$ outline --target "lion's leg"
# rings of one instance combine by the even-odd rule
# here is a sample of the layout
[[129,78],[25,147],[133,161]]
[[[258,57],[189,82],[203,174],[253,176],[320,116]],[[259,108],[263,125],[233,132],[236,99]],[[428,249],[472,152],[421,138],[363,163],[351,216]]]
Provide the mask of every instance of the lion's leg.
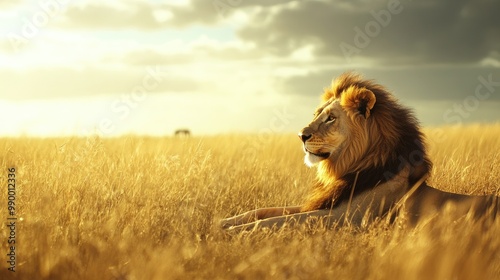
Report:
[[[352,205],[347,202],[343,202],[331,209],[323,209],[305,212],[300,212],[300,209],[293,209],[298,212],[292,212],[288,215],[275,215],[268,218],[264,215],[259,217],[261,219],[249,220],[245,223],[245,220],[239,220],[240,223],[225,226],[232,231],[236,232],[244,230],[251,230],[257,228],[281,228],[284,226],[294,226],[305,223],[309,220],[315,220],[327,227],[330,227],[337,224],[349,224],[355,226],[361,226],[363,219],[367,213],[373,213],[368,209],[381,209],[380,203],[374,203],[374,197],[370,194],[365,194],[357,197],[352,200]],[[384,209],[383,213],[380,213],[376,216],[381,216],[387,212],[387,209]],[[390,205],[394,205],[395,201],[390,201]],[[375,200],[378,202],[383,201],[380,199]],[[283,208],[274,208],[279,209],[283,210]],[[276,214],[280,214],[283,212],[279,212]]]
[[289,207],[277,207],[263,208],[250,211],[230,218],[224,219],[221,222],[221,227],[226,228],[233,226],[241,225],[251,223],[256,221],[273,217],[294,214],[300,212],[300,206],[291,206]]
[[223,218],[220,222],[220,226],[225,229],[234,226],[242,224],[250,223],[256,221],[258,216],[258,210],[252,210],[239,215],[224,219]]
[[291,227],[304,223],[310,219],[317,219],[325,225],[330,226],[336,223],[341,219],[343,215],[334,215],[331,210],[322,209],[308,212],[297,213],[288,215],[282,215],[254,221],[247,223],[231,226],[227,227],[230,232],[235,232],[246,231],[255,229],[260,228],[271,228],[278,229],[282,228],[286,225]]

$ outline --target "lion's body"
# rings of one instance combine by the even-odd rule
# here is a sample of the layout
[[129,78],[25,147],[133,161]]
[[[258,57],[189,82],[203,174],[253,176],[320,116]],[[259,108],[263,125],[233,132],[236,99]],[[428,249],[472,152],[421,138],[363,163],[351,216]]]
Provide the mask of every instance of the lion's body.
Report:
[[300,132],[299,136],[303,141],[306,165],[317,166],[317,176],[311,193],[302,206],[296,207],[267,208],[251,211],[239,216],[223,220],[223,226],[239,229],[251,228],[257,226],[280,226],[288,222],[301,222],[312,216],[322,217],[328,224],[346,221],[353,224],[359,225],[376,217],[381,217],[406,202],[404,207],[413,221],[425,214],[433,214],[449,202],[457,207],[457,214],[464,214],[472,210],[478,217],[492,211],[496,214],[500,207],[498,197],[489,196],[468,196],[443,192],[427,186],[425,180],[429,175],[432,166],[426,152],[424,138],[417,121],[410,110],[404,107],[387,91],[381,86],[352,74],[343,74],[322,94],[322,104],[316,111],[313,121]]

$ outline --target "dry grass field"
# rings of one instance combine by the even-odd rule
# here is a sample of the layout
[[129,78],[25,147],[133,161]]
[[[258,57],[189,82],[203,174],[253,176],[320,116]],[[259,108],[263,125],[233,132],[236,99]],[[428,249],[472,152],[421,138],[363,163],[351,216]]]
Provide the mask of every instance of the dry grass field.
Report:
[[[319,228],[285,229],[277,232],[263,231],[230,235],[219,229],[217,221],[222,218],[260,207],[298,204],[309,189],[315,170],[304,166],[300,142],[295,135],[225,135],[205,137],[173,138],[122,137],[114,139],[83,138],[36,139],[30,138],[0,139],[2,190],[0,194],[0,218],[4,224],[8,222],[7,169],[15,166],[16,192],[16,272],[8,271],[9,231],[4,225],[0,231],[1,279],[500,279],[500,220],[486,226],[466,218],[452,222],[444,212],[437,218],[412,228],[397,221],[393,224],[377,223],[361,229],[347,227],[330,230]],[[426,129],[434,170],[429,184],[439,189],[470,194],[500,194],[500,124]]]

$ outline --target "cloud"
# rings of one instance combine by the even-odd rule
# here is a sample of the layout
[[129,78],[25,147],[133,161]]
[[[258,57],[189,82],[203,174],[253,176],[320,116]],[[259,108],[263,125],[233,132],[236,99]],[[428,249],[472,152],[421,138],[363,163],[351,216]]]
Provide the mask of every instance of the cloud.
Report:
[[158,3],[134,0],[125,2],[121,1],[89,1],[81,5],[69,5],[64,15],[64,19],[59,22],[59,27],[65,28],[106,29],[135,29],[150,30],[162,28],[183,28],[194,25],[214,25],[219,23],[227,17],[238,11],[243,11],[253,7],[268,8],[290,2],[290,0],[279,0],[275,1],[257,0],[216,0],[212,1],[202,0],[195,0],[187,1],[183,4],[175,3]]
[[164,51],[159,48],[147,47],[138,49],[119,55],[112,55],[108,56],[111,61],[124,63],[130,65],[185,65],[195,63],[202,61],[205,63],[211,62],[216,63],[230,63],[240,61],[247,61],[259,59],[262,54],[259,50],[246,46],[236,44],[192,45],[186,45],[185,50],[178,50],[174,52]]
[[191,92],[197,90],[202,83],[205,87],[209,87],[210,82],[202,81],[181,76],[168,69],[157,66],[135,68],[120,68],[116,69],[110,68],[88,67],[80,69],[61,67],[41,68],[32,68],[23,70],[5,69],[0,69],[0,75],[3,81],[0,87],[0,98],[21,100],[36,99],[70,98],[77,96],[89,96],[107,94],[130,94],[137,90],[142,90],[148,93],[155,93],[159,92],[176,93]]
[[343,58],[344,62],[357,61],[377,63],[384,62],[392,64],[458,63],[476,63],[488,57],[500,47],[500,18],[495,14],[500,8],[500,1],[453,0],[437,1],[426,0],[417,2],[406,0],[363,1],[326,1],[314,0],[294,1],[284,0],[276,1],[252,0],[216,1],[192,0],[183,4],[136,1],[88,1],[83,4],[68,5],[67,9],[53,25],[64,28],[103,29],[177,30],[196,25],[201,26],[231,25],[231,16],[237,13],[246,15],[244,22],[238,22],[237,35],[240,39],[253,43],[263,52],[273,55],[287,57],[303,47],[313,46],[314,56]]
[[94,2],[90,1],[84,5],[69,5],[62,19],[58,22],[59,27],[70,28],[103,29],[128,29],[132,28],[139,29],[155,29],[163,27],[168,19],[172,16],[170,11],[164,5],[148,3],[141,1],[130,1],[118,3],[114,2]]
[[[296,95],[316,95],[329,83],[330,79],[345,70],[356,68],[367,74],[395,86],[404,98],[445,99],[452,95],[459,97],[474,89],[464,89],[474,85],[476,76],[489,73],[498,68],[500,41],[500,19],[494,14],[500,7],[499,1],[428,1],[411,2],[404,0],[370,1],[267,1],[263,0],[219,1],[192,0],[183,4],[134,1],[87,1],[82,4],[70,4],[54,25],[65,23],[65,27],[100,29],[141,29],[140,36],[159,35],[161,29],[185,30],[185,26],[223,23],[225,18],[213,3],[226,3],[227,14],[248,12],[248,18],[238,28],[237,38],[223,41],[200,34],[186,41],[179,38],[161,43],[144,43],[136,33],[105,40],[69,30],[58,30],[54,33],[47,32],[42,34],[54,36],[41,39],[33,48],[43,53],[45,68],[31,66],[22,71],[1,70],[7,93],[16,92],[19,98],[33,96],[46,97],[127,92],[135,85],[131,81],[139,81],[147,66],[158,65],[171,69],[175,74],[168,77],[169,81],[154,91],[193,92],[201,87],[214,89],[203,80],[203,74],[216,85],[222,74],[224,80],[236,69],[249,77],[266,70],[272,80],[278,82],[282,93]],[[372,38],[367,46],[360,49],[361,67],[348,68],[339,45],[345,43],[355,46],[356,27],[365,32],[366,26],[380,17],[386,17],[389,10],[400,12],[390,14],[386,24],[379,23],[381,32]],[[383,69],[389,66],[439,64],[460,65],[452,71],[448,68],[424,68],[399,70]],[[9,41],[3,40],[0,45],[6,54],[11,47]],[[34,86],[27,86],[23,78],[29,76]],[[213,69],[222,69],[219,77]],[[481,63],[484,67],[466,66]],[[419,86],[426,88],[417,93]],[[73,44],[73,48],[65,48],[69,44]]]
[[[479,93],[488,93],[488,88],[494,92],[488,97],[488,101],[496,100],[500,100],[500,85],[500,78],[497,68],[491,67],[457,66],[451,72],[449,67],[423,67],[400,67],[380,69],[375,69],[367,68],[358,70],[366,79],[373,79],[387,88],[399,98],[408,101],[424,100],[428,102],[441,101],[445,100],[450,101],[460,101],[464,100],[468,97],[475,95],[479,85],[485,80],[492,80],[490,87],[480,86]],[[341,73],[353,69],[336,69],[312,71],[304,75],[299,75],[283,77],[278,82],[281,91],[290,95],[317,97],[318,99],[324,88],[329,86],[332,80]]]
[[98,29],[130,29],[153,30],[163,28],[180,28],[195,24],[204,25],[214,25],[221,19],[216,6],[214,6],[213,1],[204,1],[194,0],[185,5],[155,3],[140,1],[129,1],[124,4],[101,2],[91,2],[84,5],[74,6],[70,6],[65,14],[65,18],[58,27],[71,28]]
[[74,4],[70,3],[51,25],[51,27],[78,29],[118,30],[122,29],[157,30],[169,29],[177,30],[196,25],[200,26],[231,25],[231,15],[244,13],[246,17],[243,22],[237,21],[237,36],[246,41],[255,44],[261,52],[277,56],[287,57],[299,49],[312,45],[314,56],[343,58],[346,63],[346,55],[363,62],[399,64],[452,63],[475,63],[487,58],[500,48],[500,18],[496,13],[500,8],[500,1],[453,0],[437,1],[382,0],[369,2],[364,0],[350,1],[341,0],[337,1],[306,0],[302,1],[226,0],[215,1],[193,0],[181,4],[133,0],[129,1],[88,1]]
[[[0,95],[15,100],[70,98],[76,97],[130,93],[142,80],[150,67],[159,68],[165,73],[161,84],[148,91],[154,93],[191,93],[199,95],[216,94],[229,95],[234,94],[234,87],[245,87],[237,92],[251,94],[262,91],[265,87],[269,93],[269,80],[273,77],[267,72],[274,69],[267,64],[255,62],[270,58],[266,56],[261,58],[262,53],[250,44],[239,41],[219,41],[200,34],[197,39],[190,41],[175,39],[159,44],[147,42],[131,42],[126,39],[102,40],[87,36],[79,36],[78,32],[69,36],[65,33],[59,31],[49,36],[40,38],[25,52],[20,52],[14,55],[0,54],[5,64],[0,70],[3,82],[0,86]],[[27,78],[30,82],[26,83]]]
[[494,34],[500,34],[500,19],[497,15],[500,5],[500,1],[456,1],[452,0],[442,1],[407,1],[390,0],[388,1],[375,1],[369,4],[365,1],[350,2],[344,1],[301,1],[294,5],[283,5],[272,13],[267,9],[261,9],[249,23],[241,28],[238,33],[241,38],[256,43],[258,47],[275,54],[288,55],[301,46],[313,43],[317,47],[316,55],[344,57],[346,52],[339,47],[343,42],[359,50],[352,55],[381,60],[392,64],[399,63],[438,63],[461,62],[477,62],[486,57],[492,52],[500,48],[500,37]]

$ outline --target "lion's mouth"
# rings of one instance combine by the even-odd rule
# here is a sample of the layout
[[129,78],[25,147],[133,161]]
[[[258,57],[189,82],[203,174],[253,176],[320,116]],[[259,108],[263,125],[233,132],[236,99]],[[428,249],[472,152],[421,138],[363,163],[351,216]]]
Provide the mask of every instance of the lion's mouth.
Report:
[[306,149],[305,148],[305,152],[308,153],[309,153],[315,156],[326,159],[327,158],[330,156],[330,153],[324,152],[326,153],[314,153]]

